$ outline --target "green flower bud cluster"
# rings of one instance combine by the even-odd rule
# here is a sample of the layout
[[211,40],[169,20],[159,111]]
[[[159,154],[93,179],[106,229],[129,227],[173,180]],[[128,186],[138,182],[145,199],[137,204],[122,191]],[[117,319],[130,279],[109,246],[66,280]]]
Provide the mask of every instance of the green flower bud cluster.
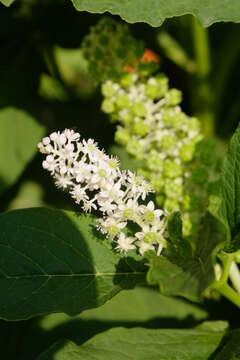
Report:
[[157,195],[156,200],[158,204],[162,206],[170,212],[180,210],[183,214],[183,231],[185,236],[191,235],[199,223],[203,208],[206,204],[208,197],[207,189],[210,176],[211,158],[214,151],[210,150],[210,154],[203,153],[204,145],[201,151],[196,151],[203,138],[199,120],[194,117],[187,116],[181,109],[179,105],[181,101],[181,92],[176,89],[169,89],[168,80],[162,73],[148,78],[141,78],[136,74],[124,74],[118,82],[108,80],[102,84],[102,93],[104,98],[101,107],[104,112],[110,115],[111,120],[118,123],[115,139],[118,143],[126,147],[127,152],[139,160],[144,160],[144,167],[138,171],[143,176],[150,181]]
[[142,42],[136,40],[131,34],[127,24],[122,23],[106,17],[107,18],[101,18],[99,22],[90,28],[90,32],[84,39],[81,46],[84,56],[89,61],[89,70],[95,80],[101,82],[108,79],[116,79],[126,71],[126,66],[136,67],[137,61],[141,56],[144,50],[144,47]]

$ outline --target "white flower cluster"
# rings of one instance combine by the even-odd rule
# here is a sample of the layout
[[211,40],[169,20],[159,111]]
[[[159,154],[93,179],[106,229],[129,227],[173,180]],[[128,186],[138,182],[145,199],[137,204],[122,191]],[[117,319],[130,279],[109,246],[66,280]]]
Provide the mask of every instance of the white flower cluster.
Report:
[[77,204],[81,204],[82,208],[85,212],[89,212],[93,209],[101,212],[103,216],[98,223],[98,229],[116,243],[116,248],[121,252],[127,252],[128,250],[137,249],[142,256],[146,250],[156,250],[159,256],[166,243],[165,235],[166,229],[166,215],[163,210],[155,209],[152,200],[146,205],[142,204],[149,192],[151,192],[151,186],[142,178],[129,171],[125,172],[121,171],[119,167],[119,162],[117,158],[107,156],[103,151],[98,148],[96,143],[92,139],[80,141],[80,135],[72,130],[67,129],[61,133],[56,131],[48,137],[43,138],[42,142],[38,144],[39,151],[47,156],[43,163],[43,168],[49,171],[54,178],[58,187],[68,190],[70,194]]

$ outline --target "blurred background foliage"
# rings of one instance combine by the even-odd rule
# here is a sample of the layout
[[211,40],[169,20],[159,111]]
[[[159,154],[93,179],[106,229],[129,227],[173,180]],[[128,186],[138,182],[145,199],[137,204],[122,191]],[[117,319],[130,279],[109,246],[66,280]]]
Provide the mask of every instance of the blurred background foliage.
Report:
[[[97,22],[101,16],[76,11],[70,1],[58,0],[19,0],[7,9],[0,4],[0,179],[1,211],[18,208],[47,205],[67,209],[75,209],[69,197],[55,188],[49,176],[41,168],[41,156],[37,154],[36,144],[42,136],[54,130],[68,128],[77,129],[83,137],[96,139],[107,151],[119,154],[124,168],[133,168],[137,165],[123,151],[114,145],[114,125],[110,123],[107,116],[100,111],[101,98],[98,86],[88,73],[88,64],[81,51],[81,41],[89,31],[89,27]],[[235,130],[240,118],[240,73],[239,69],[240,51],[240,24],[228,23],[215,24],[204,30],[192,16],[185,16],[167,20],[160,28],[153,28],[144,23],[129,25],[133,35],[144,42],[146,46],[160,56],[160,70],[169,77],[171,86],[179,89],[184,93],[183,110],[190,115],[198,115],[202,121],[204,130],[207,135],[218,137],[219,143],[224,145]],[[0,322],[0,337],[1,349],[5,348],[5,359],[33,359],[60,335],[81,343],[98,332],[114,326],[124,325],[130,327],[140,324],[149,327],[190,327],[205,319],[214,319],[228,320],[233,328],[237,326],[236,310],[224,300],[216,302],[205,300],[204,309],[202,304],[196,306],[178,299],[167,299],[152,290],[146,289],[136,289],[129,292],[120,294],[109,303],[98,309],[88,311],[73,320],[61,314],[23,322],[12,323]],[[17,118],[27,123],[25,131],[18,130]],[[11,181],[6,180],[4,173],[11,171]],[[223,315],[221,306],[225,306]],[[134,309],[138,309],[138,313],[134,314]],[[26,147],[29,155],[25,156]],[[32,345],[27,349],[26,343]]]

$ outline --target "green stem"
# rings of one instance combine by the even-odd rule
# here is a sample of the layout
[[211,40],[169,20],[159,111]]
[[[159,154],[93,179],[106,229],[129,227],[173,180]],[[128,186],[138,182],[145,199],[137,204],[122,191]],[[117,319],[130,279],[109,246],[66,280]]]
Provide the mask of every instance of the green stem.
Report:
[[195,86],[196,90],[193,93],[193,103],[195,107],[195,110],[203,125],[203,129],[206,135],[213,135],[215,128],[215,118],[213,108],[213,93],[211,88],[210,79],[211,66],[210,45],[209,39],[208,30],[202,27],[194,16],[192,23],[193,47],[194,45],[195,60],[197,68],[195,79]]
[[237,266],[234,261],[235,254],[234,253],[230,254],[222,253],[220,254],[219,255],[219,259],[222,261],[223,265],[223,272],[221,277],[220,280],[215,281],[211,286],[211,288],[216,290],[230,301],[240,308],[240,294],[235,291],[232,287],[228,285],[228,278],[230,278],[232,282],[233,286],[235,286],[236,290],[240,290],[240,282],[239,284],[240,275]]
[[61,74],[58,68],[58,66],[55,60],[54,53],[52,47],[45,45],[45,46],[42,51],[45,62],[47,66],[49,72],[52,77],[56,79],[62,84],[64,84]]
[[221,260],[224,266],[223,265],[224,269],[220,280],[220,282],[225,283],[227,283],[230,270],[234,257],[234,254],[227,254],[223,253],[219,255],[219,257]]
[[157,40],[159,44],[159,45],[162,49],[167,57],[173,62],[188,73],[193,74],[196,70],[196,65],[194,61],[190,58],[185,50],[178,41],[174,38],[168,33],[164,31],[161,31],[158,35]]
[[216,282],[212,285],[212,288],[216,290],[230,301],[240,308],[240,295],[235,292],[227,283],[223,283],[220,281]]
[[207,29],[203,28],[199,23],[195,17],[193,19],[192,27],[193,33],[194,45],[195,57],[197,62],[198,76],[202,78],[206,78],[209,74],[211,69],[210,50],[209,40],[208,33]]
[[231,266],[229,272],[229,277],[231,281],[233,286],[238,293],[240,294],[240,273],[238,267],[234,261],[232,261]]

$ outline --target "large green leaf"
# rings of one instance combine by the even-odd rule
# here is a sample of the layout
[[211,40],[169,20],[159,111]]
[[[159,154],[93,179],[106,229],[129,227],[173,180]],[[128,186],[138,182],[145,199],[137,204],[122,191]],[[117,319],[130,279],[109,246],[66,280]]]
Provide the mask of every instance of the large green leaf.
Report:
[[224,340],[224,345],[221,351],[219,352],[215,358],[215,360],[239,360],[240,358],[240,330],[238,329],[233,331],[232,331],[228,334]]
[[28,329],[28,336],[25,336],[21,347],[23,351],[18,352],[18,360],[35,360],[38,355],[58,340],[62,338],[66,338],[75,342],[80,345],[100,332],[108,330],[113,327],[124,326],[130,328],[138,326],[151,328],[154,327],[166,328],[191,327],[197,323],[206,319],[208,315],[206,310],[182,299],[162,296],[158,291],[150,288],[137,288],[130,290],[124,290],[119,293],[112,299],[100,307],[87,310],[75,317],[71,317],[63,313],[51,314],[33,322]]
[[206,327],[200,327],[192,330],[158,329],[132,328],[134,329],[119,328],[115,328],[98,335],[91,339],[82,346],[78,346],[74,343],[70,341],[62,341],[55,344],[47,351],[37,358],[40,360],[78,360],[82,359],[86,360],[90,359],[99,360],[105,359],[114,360],[134,359],[143,360],[149,359],[154,360],[187,360],[191,359],[198,360],[207,360],[216,349],[220,343],[225,333],[224,327],[221,321],[218,326],[218,322],[213,322],[212,327],[209,323]]
[[37,151],[37,145],[44,133],[44,128],[37,123],[30,115],[23,111],[16,108],[6,108],[0,111],[0,193],[1,193],[14,183],[21,174],[29,162]]
[[[207,312],[196,305],[179,298],[166,297],[162,295],[157,291],[150,288],[136,288],[129,290],[124,290],[117,294],[111,301],[106,303],[99,308],[88,309],[76,317],[72,318],[65,314],[51,314],[40,320],[40,324],[41,328],[49,330],[64,322],[66,323],[70,320],[76,321],[76,319],[84,321],[96,320],[103,322],[128,322],[129,324],[146,322],[157,318],[161,319],[165,326],[167,325],[165,319],[174,319],[177,323],[179,319],[183,321],[187,318],[196,321],[207,319]],[[170,328],[170,322],[168,325]]]
[[[197,17],[203,26],[209,26],[215,22],[226,21],[240,22],[240,2],[237,0],[212,0],[211,2],[204,0],[191,0],[175,1],[171,0],[166,2],[162,0],[110,0],[71,0],[76,9],[80,11],[86,11],[92,13],[100,13],[109,12],[114,15],[119,15],[124,20],[130,23],[143,22],[147,23],[155,27],[160,26],[166,19],[187,14],[191,14]],[[11,5],[15,0],[0,0],[5,6]]]
[[208,26],[216,22],[223,21],[231,21],[240,22],[240,4],[239,0],[214,0],[210,1],[204,0],[187,0],[177,1],[171,0],[167,1],[161,0],[81,0],[71,0],[78,11],[87,11],[93,13],[103,13],[107,11],[113,14],[121,16],[121,18],[130,23],[141,22],[145,22],[153,26],[160,26],[166,18],[188,14],[195,15],[204,26]]
[[147,277],[149,283],[154,285],[158,284],[162,293],[166,295],[180,295],[192,300],[198,300],[202,293],[211,283],[214,279],[214,272],[213,265],[215,256],[218,250],[224,246],[226,238],[226,227],[212,215],[208,213],[203,221],[200,232],[198,237],[194,254],[190,256],[188,250],[183,242],[181,247],[179,243],[175,243],[176,247],[171,251],[167,251],[165,256],[157,257],[154,253],[149,253],[148,256],[150,263],[150,268]]
[[9,6],[16,0],[0,0],[0,3],[4,4],[5,6]]
[[142,263],[132,258],[122,257],[114,252],[96,231],[94,218],[68,212],[40,208],[32,209],[18,210],[0,215],[0,287],[1,291],[0,306],[0,318],[11,320],[25,319],[34,316],[54,312],[65,312],[71,315],[77,314],[83,310],[101,305],[116,294],[123,288],[130,288],[144,281],[145,275],[145,268]]
[[222,178],[222,194],[224,202],[225,214],[231,229],[234,230],[236,226],[240,224],[240,126],[236,131],[231,140],[228,152],[225,158],[223,163]]

